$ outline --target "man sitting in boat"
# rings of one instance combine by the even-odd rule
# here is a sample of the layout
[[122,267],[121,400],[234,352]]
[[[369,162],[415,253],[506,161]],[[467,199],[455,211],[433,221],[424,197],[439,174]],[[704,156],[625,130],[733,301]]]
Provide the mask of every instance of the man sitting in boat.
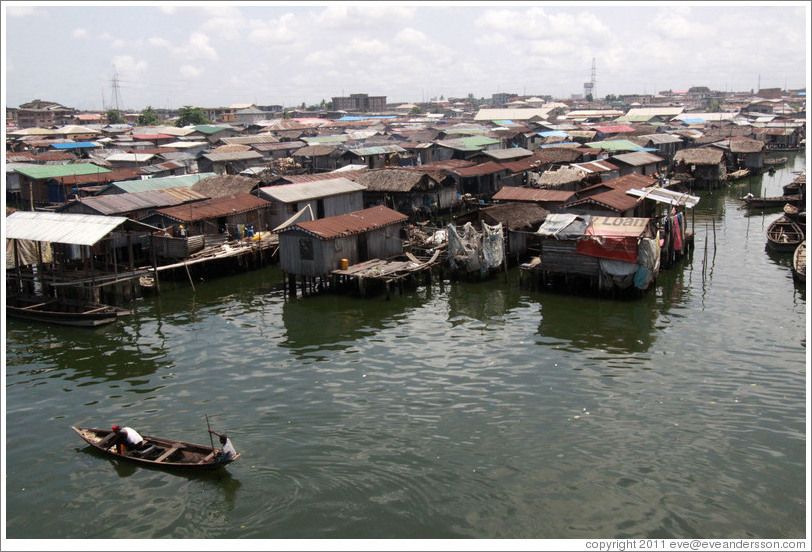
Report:
[[120,427],[119,425],[115,425],[111,428],[115,434],[113,441],[113,443],[117,448],[117,453],[122,454],[128,450],[142,450],[147,444],[139,433],[130,427]]
[[218,433],[212,430],[208,430],[213,434],[218,435],[222,448],[221,453],[217,456],[216,461],[219,462],[227,462],[233,459],[236,455],[236,451],[227,435]]

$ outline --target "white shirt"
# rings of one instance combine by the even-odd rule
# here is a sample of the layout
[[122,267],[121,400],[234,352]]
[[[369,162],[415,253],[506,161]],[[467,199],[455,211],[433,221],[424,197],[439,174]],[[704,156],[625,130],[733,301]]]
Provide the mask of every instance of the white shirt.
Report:
[[125,443],[129,446],[136,446],[140,444],[143,440],[142,436],[133,429],[128,427],[125,427],[120,430],[125,434]]
[[222,450],[222,454],[226,459],[230,459],[236,456],[236,451],[231,442],[227,437],[226,442],[223,446]]

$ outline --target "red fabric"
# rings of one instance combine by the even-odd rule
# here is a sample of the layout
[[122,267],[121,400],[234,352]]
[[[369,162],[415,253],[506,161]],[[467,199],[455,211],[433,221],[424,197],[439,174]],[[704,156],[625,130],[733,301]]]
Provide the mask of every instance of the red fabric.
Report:
[[596,257],[632,262],[636,262],[638,257],[638,237],[596,236],[585,234],[576,244],[576,253]]

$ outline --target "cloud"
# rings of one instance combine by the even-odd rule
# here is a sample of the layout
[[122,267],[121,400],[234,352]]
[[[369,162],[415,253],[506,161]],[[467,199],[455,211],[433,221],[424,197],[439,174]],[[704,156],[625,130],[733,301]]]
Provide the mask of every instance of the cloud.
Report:
[[39,17],[48,17],[47,11],[31,6],[10,6],[6,8],[6,15],[9,17],[18,18],[34,16]]
[[71,37],[75,39],[84,39],[89,37],[89,34],[87,30],[83,28],[77,28],[72,32]]
[[200,76],[203,71],[199,68],[188,64],[180,67],[179,72],[182,77],[187,78],[194,78]]
[[265,20],[251,20],[249,23],[250,31],[248,35],[248,39],[251,43],[259,45],[282,44],[294,43],[301,35],[291,28],[297,24],[295,15],[291,13],[286,13],[277,19]]
[[326,29],[354,29],[385,26],[401,26],[406,22],[412,19],[415,13],[415,8],[395,5],[389,5],[385,4],[369,4],[357,6],[351,5],[333,4],[328,6],[321,12],[316,15],[314,19],[315,24]]
[[173,53],[178,56],[190,60],[197,60],[201,59],[208,60],[217,60],[218,56],[217,51],[210,45],[210,37],[204,33],[196,32],[190,35],[188,41],[184,44],[173,49]]
[[130,76],[134,76],[145,71],[149,66],[148,62],[142,60],[140,61],[135,60],[132,56],[126,55],[121,56],[117,56],[113,58],[112,62],[117,71],[123,75]]

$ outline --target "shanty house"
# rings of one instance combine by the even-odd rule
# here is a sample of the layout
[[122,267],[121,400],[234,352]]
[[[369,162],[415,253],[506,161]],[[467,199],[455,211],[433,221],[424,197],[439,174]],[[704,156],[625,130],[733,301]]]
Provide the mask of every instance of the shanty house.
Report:
[[17,168],[16,172],[20,175],[20,199],[26,203],[34,204],[63,203],[72,189],[72,185],[61,183],[60,179],[65,177],[107,173],[112,171],[91,163],[80,163],[82,164],[30,166]]
[[741,169],[750,169],[756,171],[763,169],[765,158],[764,150],[765,146],[763,142],[759,140],[753,140],[745,138],[729,140],[729,150],[735,161],[734,170]]
[[492,199],[497,202],[512,203],[530,203],[539,205],[552,212],[558,211],[562,205],[571,200],[575,194],[573,191],[552,189],[541,189],[522,187],[504,187],[494,195]]
[[680,137],[674,134],[666,133],[657,133],[648,135],[634,136],[630,137],[629,140],[634,142],[645,148],[656,149],[658,155],[668,162],[672,160],[677,151],[684,147],[685,141]]
[[408,213],[413,216],[425,217],[437,212],[450,209],[458,202],[456,184],[452,177],[438,171],[411,169],[379,169],[365,171],[358,176],[356,182],[366,188],[364,192],[364,202],[365,206],[378,205],[387,205],[402,213]]
[[290,155],[296,163],[298,163],[309,172],[327,172],[332,171],[340,167],[344,164],[342,159],[345,152],[337,147],[330,145],[315,145],[299,148]]
[[246,194],[254,192],[259,187],[259,180],[255,178],[251,178],[238,175],[219,175],[208,177],[200,180],[192,185],[193,189],[211,198],[227,197],[239,194]]
[[700,148],[691,148],[682,150],[677,153],[674,158],[674,162],[677,173],[687,173],[698,181],[709,182],[717,182],[725,179],[727,173],[724,153],[721,149],[710,147],[704,147]]
[[385,206],[377,206],[352,213],[310,221],[297,222],[279,230],[279,252],[280,268],[288,275],[307,277],[323,276],[340,267],[342,259],[347,259],[351,265],[375,258],[386,259],[402,253],[401,230],[408,217]]
[[154,213],[156,209],[180,205],[190,201],[201,201],[209,198],[188,188],[182,187],[152,190],[134,193],[126,193],[78,198],[58,208],[56,212],[113,216],[125,216],[134,220],[142,220]]
[[230,151],[219,153],[205,153],[197,160],[198,168],[201,172],[214,172],[221,175],[236,175],[248,168],[260,166],[264,163],[264,158],[262,154],[253,150],[248,151]]
[[647,216],[643,205],[637,197],[627,194],[628,190],[650,186],[654,183],[654,178],[633,173],[619,178],[591,186],[575,193],[574,198],[562,206],[562,212],[578,214],[628,217],[641,216]]
[[620,176],[624,176],[628,174],[652,175],[659,172],[664,164],[663,158],[648,152],[642,151],[633,152],[615,155],[609,158],[610,162],[619,167]]
[[145,223],[161,228],[184,226],[187,236],[193,236],[210,234],[215,235],[241,235],[240,226],[251,225],[258,231],[269,230],[270,201],[245,193],[231,196],[214,198],[156,210],[153,215],[144,220]]
[[270,228],[276,228],[304,209],[310,208],[305,218],[296,220],[309,220],[325,218],[362,210],[364,186],[342,177],[315,181],[263,187],[258,189],[259,197],[271,202],[269,221]]
[[378,169],[388,167],[392,165],[399,166],[399,162],[394,162],[409,152],[403,148],[395,144],[391,145],[383,145],[366,147],[349,149],[346,153],[345,157],[348,161],[344,164],[363,164],[372,169]]

